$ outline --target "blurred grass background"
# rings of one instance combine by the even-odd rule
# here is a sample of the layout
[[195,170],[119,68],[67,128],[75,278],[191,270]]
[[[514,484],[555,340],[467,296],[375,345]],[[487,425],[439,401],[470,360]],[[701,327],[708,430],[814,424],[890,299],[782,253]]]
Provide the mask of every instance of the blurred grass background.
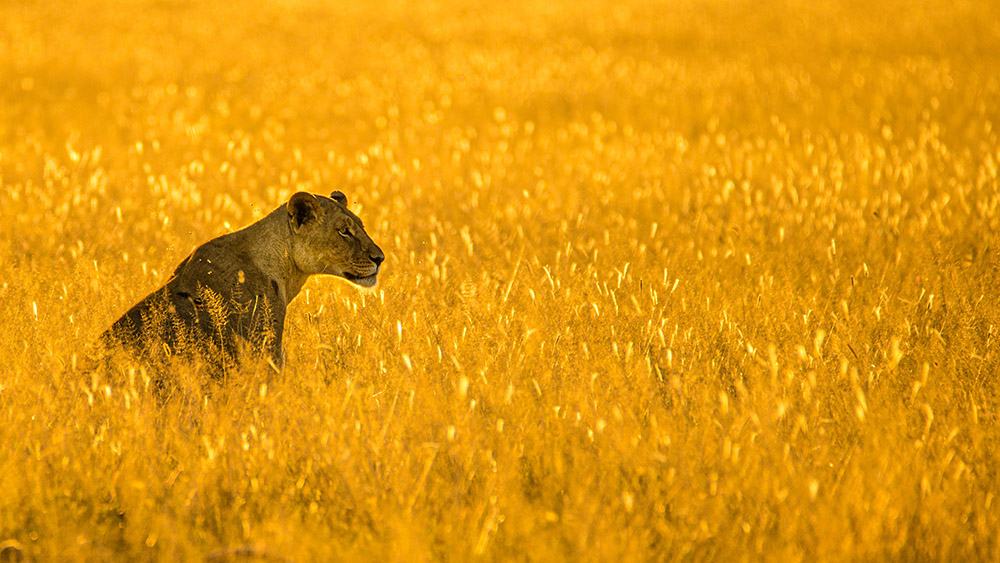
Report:
[[[1000,20],[990,2],[682,1],[674,2],[379,2],[4,2],[0,7],[0,269],[5,322],[0,338],[0,539],[17,539],[32,560],[165,560],[236,557],[233,548],[285,560],[996,560],[1000,555],[997,509],[997,261]],[[203,386],[196,372],[178,371],[184,392],[162,405],[145,388],[143,373],[80,373],[72,363],[120,313],[160,284],[196,244],[254,221],[298,190],[326,193],[342,189],[388,256],[379,289],[363,293],[333,278],[312,280],[289,312],[285,371]]]

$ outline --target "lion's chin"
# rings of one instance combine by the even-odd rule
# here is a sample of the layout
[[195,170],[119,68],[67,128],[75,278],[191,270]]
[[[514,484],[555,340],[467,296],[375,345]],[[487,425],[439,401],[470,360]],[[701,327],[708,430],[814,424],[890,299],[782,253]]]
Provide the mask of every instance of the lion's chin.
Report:
[[359,277],[345,272],[343,276],[345,279],[359,286],[368,288],[374,286],[377,281],[377,274],[373,274],[368,276]]

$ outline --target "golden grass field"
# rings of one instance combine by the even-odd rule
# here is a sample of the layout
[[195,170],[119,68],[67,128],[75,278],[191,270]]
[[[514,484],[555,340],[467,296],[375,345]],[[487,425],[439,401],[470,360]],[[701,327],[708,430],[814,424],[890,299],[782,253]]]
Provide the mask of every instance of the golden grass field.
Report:
[[[0,504],[0,541],[13,540],[6,555],[34,561],[106,560],[467,561],[999,560],[1000,556],[1000,298],[1000,141],[1000,16],[990,2],[931,0],[503,2],[140,1],[0,2]],[[378,288],[364,292],[336,278],[314,278],[289,310],[284,371],[251,370],[220,384],[183,365],[173,368],[182,389],[165,402],[149,391],[147,371],[80,367],[90,345],[127,308],[159,285],[197,244],[253,222],[299,190],[327,193],[342,189],[387,257]]]

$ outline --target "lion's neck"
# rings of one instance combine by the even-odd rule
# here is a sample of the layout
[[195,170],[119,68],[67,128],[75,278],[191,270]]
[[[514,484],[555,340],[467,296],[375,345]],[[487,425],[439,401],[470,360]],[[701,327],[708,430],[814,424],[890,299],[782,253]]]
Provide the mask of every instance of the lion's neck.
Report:
[[239,235],[241,239],[240,243],[246,247],[249,255],[263,274],[278,284],[279,294],[287,305],[301,290],[308,278],[308,274],[300,270],[292,260],[291,235],[284,207],[279,207],[267,216],[232,235]]

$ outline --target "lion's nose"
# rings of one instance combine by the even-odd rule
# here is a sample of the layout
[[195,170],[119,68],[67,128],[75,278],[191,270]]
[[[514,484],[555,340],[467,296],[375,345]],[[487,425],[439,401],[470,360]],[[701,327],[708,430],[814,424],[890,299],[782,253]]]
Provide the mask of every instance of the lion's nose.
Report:
[[370,260],[378,267],[383,262],[385,257],[383,252],[380,250],[375,250],[370,256]]

